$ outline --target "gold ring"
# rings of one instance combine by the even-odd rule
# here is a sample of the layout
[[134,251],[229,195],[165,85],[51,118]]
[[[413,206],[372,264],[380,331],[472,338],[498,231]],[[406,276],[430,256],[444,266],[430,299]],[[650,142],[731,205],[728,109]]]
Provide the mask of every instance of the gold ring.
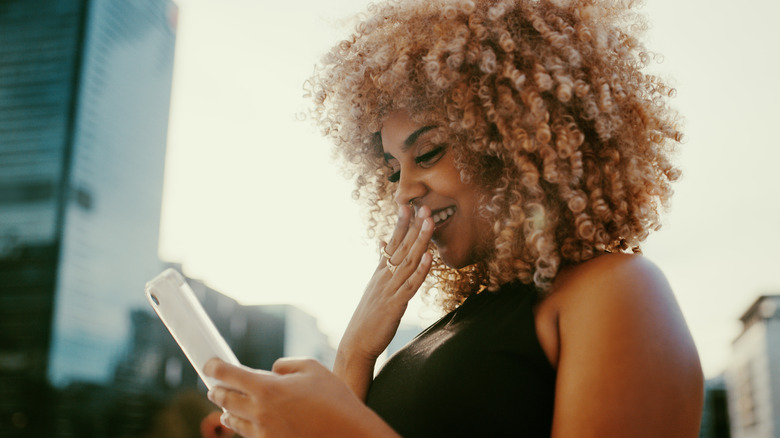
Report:
[[387,253],[384,246],[380,250],[381,255],[387,259],[387,260],[391,259],[392,255]]
[[389,258],[387,258],[386,261],[386,265],[388,269],[389,269],[391,273],[394,273],[396,269],[399,266],[391,264]]

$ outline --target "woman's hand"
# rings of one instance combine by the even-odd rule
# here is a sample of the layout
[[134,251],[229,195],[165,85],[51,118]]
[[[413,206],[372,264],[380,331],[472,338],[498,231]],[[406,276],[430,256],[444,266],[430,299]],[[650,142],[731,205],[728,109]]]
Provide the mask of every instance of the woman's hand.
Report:
[[416,217],[412,218],[412,209],[404,204],[399,211],[399,219],[391,239],[383,248],[383,255],[355,311],[340,343],[334,368],[334,372],[345,381],[359,398],[364,400],[373,374],[373,368],[376,360],[389,344],[397,330],[408,303],[422,284],[430,269],[433,257],[426,251],[434,229],[428,206],[423,206],[418,211]]
[[222,416],[222,423],[245,438],[266,437],[310,437],[329,436],[349,437],[378,436],[397,437],[394,431],[358,399],[341,380],[316,361],[312,360],[280,359],[275,363],[271,373],[232,365],[215,358],[208,361],[203,371],[225,384],[210,389],[208,398],[226,411]]

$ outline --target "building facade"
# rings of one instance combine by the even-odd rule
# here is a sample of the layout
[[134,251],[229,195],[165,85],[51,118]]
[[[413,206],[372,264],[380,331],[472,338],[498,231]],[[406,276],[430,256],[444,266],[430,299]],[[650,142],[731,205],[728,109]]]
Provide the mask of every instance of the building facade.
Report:
[[733,353],[725,375],[728,398],[728,405],[732,438],[780,438],[780,295],[766,295],[758,298],[740,318],[743,325],[742,332],[732,345]]
[[[85,438],[200,436],[199,421],[216,407],[205,398],[205,386],[144,298],[144,284],[166,267],[157,257],[169,105],[171,93],[177,9],[172,0],[1,0],[0,5],[0,438],[74,437]],[[200,301],[243,365],[267,370],[281,356],[310,356],[331,367],[335,353],[313,317],[290,305],[245,306],[198,281],[188,280]]]
[[130,338],[133,315],[127,310],[143,304],[143,283],[161,270],[157,254],[164,163],[174,55],[176,6],[171,0],[5,0],[0,3],[0,436],[90,436],[79,431],[78,422],[61,411],[58,396],[66,388],[104,387],[112,381],[114,370]]

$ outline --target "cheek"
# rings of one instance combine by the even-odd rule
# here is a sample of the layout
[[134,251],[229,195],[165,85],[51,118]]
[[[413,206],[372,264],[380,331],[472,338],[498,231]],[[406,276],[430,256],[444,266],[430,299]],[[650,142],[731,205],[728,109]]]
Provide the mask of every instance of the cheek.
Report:
[[464,206],[469,210],[468,220],[470,240],[472,240],[472,250],[482,254],[492,246],[493,236],[493,222],[484,215],[481,207],[485,201],[485,196],[475,190],[471,190],[467,199],[463,199]]
[[461,202],[465,204],[476,204],[476,190],[470,185],[466,184],[461,180],[460,175],[455,169],[453,169],[444,175],[440,175],[441,186],[447,191],[451,197],[460,199]]

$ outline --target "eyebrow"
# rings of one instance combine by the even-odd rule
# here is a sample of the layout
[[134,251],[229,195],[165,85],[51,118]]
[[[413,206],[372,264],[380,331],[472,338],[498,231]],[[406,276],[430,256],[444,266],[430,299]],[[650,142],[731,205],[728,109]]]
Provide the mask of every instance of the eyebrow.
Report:
[[[425,133],[435,128],[435,125],[429,125],[420,128],[415,131],[406,138],[402,147],[402,152],[405,152],[414,145],[419,137]],[[391,154],[387,153],[383,154],[385,161],[389,161],[389,159],[394,158]]]

